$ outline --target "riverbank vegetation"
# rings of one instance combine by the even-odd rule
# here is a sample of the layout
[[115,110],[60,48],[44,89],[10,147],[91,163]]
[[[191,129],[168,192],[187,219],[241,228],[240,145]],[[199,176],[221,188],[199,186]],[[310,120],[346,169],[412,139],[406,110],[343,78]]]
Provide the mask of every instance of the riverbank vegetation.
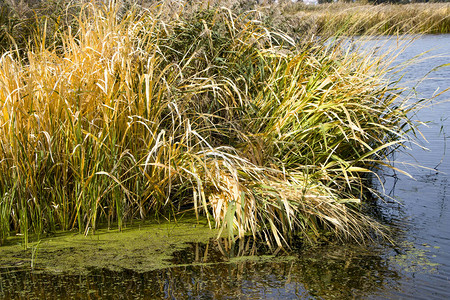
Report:
[[[313,36],[333,36],[337,34],[360,35],[431,34],[450,33],[450,4],[445,2],[398,4],[386,4],[376,5],[358,1],[353,3],[344,2],[326,3],[315,5],[308,5],[300,1],[280,0],[276,2],[268,0],[214,0],[210,1],[179,1],[170,8],[174,9],[178,4],[183,3],[185,13],[192,12],[202,6],[226,7],[230,9],[237,15],[244,14],[249,11],[254,11],[260,14],[259,20],[267,27],[275,28],[286,33],[298,41]],[[32,36],[44,26],[52,31],[65,30],[69,26],[77,26],[74,17],[78,15],[80,7],[85,0],[70,1],[64,0],[41,1],[33,0],[2,0],[0,14],[0,51],[4,52],[10,49],[12,45],[21,49],[25,48]],[[124,10],[134,5],[137,1],[121,0]],[[140,5],[147,7],[154,5],[155,1],[149,0],[141,0]]]
[[340,2],[320,5],[306,5],[300,2],[294,3],[287,1],[279,3],[260,7],[266,17],[266,22],[293,36],[302,37],[308,35],[332,36],[336,34],[357,35],[387,35],[410,34],[435,34],[450,33],[450,3],[431,3],[391,4],[375,5],[355,3],[344,3]]
[[34,32],[25,50],[12,47],[0,60],[0,241],[4,241],[11,232],[21,234],[26,246],[28,234],[77,229],[81,233],[94,232],[100,223],[116,224],[119,230],[134,219],[164,218],[174,220],[184,211],[191,210],[233,238],[251,234],[272,244],[287,244],[294,234],[312,243],[326,231],[343,240],[350,239],[360,241],[386,233],[383,226],[363,212],[371,179],[367,177],[380,167],[389,167],[388,155],[408,139],[408,131],[414,126],[406,116],[415,106],[404,101],[400,89],[383,78],[389,67],[384,55],[358,54],[338,39],[331,40],[310,39],[299,44],[282,32],[265,26],[257,11],[238,15],[226,8],[201,6],[193,10],[165,0],[145,8],[127,7],[112,1],[107,4],[88,2],[75,10],[77,14],[55,23],[45,17],[39,31]]

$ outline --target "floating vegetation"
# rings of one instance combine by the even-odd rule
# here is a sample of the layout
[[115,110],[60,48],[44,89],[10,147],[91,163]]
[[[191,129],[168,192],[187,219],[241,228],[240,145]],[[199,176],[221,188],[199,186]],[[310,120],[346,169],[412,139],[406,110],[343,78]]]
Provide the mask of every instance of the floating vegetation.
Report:
[[[404,271],[410,273],[433,273],[437,272],[437,268],[440,264],[432,262],[432,255],[430,250],[431,246],[425,244],[423,248],[415,246],[412,242],[404,242],[402,246],[403,252],[391,257],[391,260],[397,265]],[[439,246],[434,246],[433,249],[439,249]]]
[[170,260],[174,253],[185,248],[188,243],[206,243],[211,239],[217,237],[217,231],[210,230],[205,220],[197,220],[194,216],[190,216],[177,223],[165,221],[159,223],[137,224],[128,226],[121,231],[104,228],[98,229],[95,235],[91,233],[86,236],[81,235],[75,232],[55,232],[45,237],[34,236],[30,243],[30,249],[24,249],[21,243],[21,239],[17,237],[9,239],[6,245],[2,245],[2,255],[0,259],[0,267],[5,268],[18,268],[27,270],[31,267],[34,271],[55,274],[87,274],[93,269],[106,269],[114,271],[132,270],[136,272],[145,272],[169,267],[173,265]]
[[[55,237],[44,238],[42,243],[52,250],[54,245],[59,252],[40,253],[35,270],[30,272],[29,265],[7,266],[0,262],[0,275],[1,281],[0,298],[59,298],[63,295],[87,295],[96,296],[132,295],[136,298],[183,298],[194,297],[217,298],[224,297],[237,298],[241,297],[262,298],[266,295],[273,295],[288,298],[298,297],[343,298],[355,297],[364,298],[377,292],[394,288],[400,278],[399,273],[393,270],[390,264],[381,258],[379,253],[370,250],[366,247],[356,245],[345,247],[341,245],[330,245],[286,253],[281,250],[276,254],[265,245],[254,241],[252,237],[242,239],[232,245],[227,238],[195,241],[166,249],[164,260],[160,260],[162,253],[143,248],[137,249],[133,239],[129,246],[121,246],[120,254],[114,247],[133,236],[152,236],[154,232],[162,230],[167,224],[151,224],[147,226],[128,228],[125,232],[126,237],[122,239],[123,234],[117,232],[101,233],[98,244],[92,243],[97,236],[90,235],[86,238],[72,233],[59,234]],[[74,261],[78,258],[78,273],[73,269],[68,269],[63,272],[55,270],[57,265],[63,266],[66,259]],[[186,228],[181,224],[173,231],[174,235],[182,234]],[[155,264],[150,264],[143,260],[142,256],[148,256],[149,263],[154,256]],[[210,232],[205,222],[199,232]],[[66,246],[65,250],[58,245],[62,240]],[[115,256],[108,265],[104,263],[104,259],[110,259]],[[17,246],[16,255],[24,250]],[[167,242],[178,242],[169,236]],[[82,248],[87,254],[80,256]],[[144,243],[151,248],[153,243]],[[95,260],[100,263],[94,268]],[[134,256],[126,259],[130,253]],[[195,222],[190,224],[190,229]]]

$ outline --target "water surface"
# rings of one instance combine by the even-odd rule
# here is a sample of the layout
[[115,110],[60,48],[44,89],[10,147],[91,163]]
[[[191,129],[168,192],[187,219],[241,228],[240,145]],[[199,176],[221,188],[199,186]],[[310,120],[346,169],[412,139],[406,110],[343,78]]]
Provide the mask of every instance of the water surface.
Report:
[[[408,171],[414,178],[412,179],[398,173],[391,177],[386,177],[385,188],[387,193],[402,204],[400,208],[395,205],[384,205],[386,215],[390,215],[394,223],[404,230],[401,239],[403,243],[411,248],[406,254],[421,254],[417,261],[412,260],[409,264],[394,259],[392,265],[401,271],[402,278],[398,283],[399,293],[385,289],[381,294],[389,298],[441,299],[450,298],[450,189],[449,183],[450,175],[450,93],[445,93],[434,98],[428,107],[421,109],[414,119],[426,122],[426,126],[421,126],[420,130],[427,139],[420,144],[428,150],[412,145],[411,151],[396,153],[395,158],[397,167]],[[413,42],[399,57],[398,61],[405,61],[422,53],[429,51],[421,57],[419,62],[407,67],[407,72],[403,79],[403,83],[413,88],[416,98],[431,98],[450,87],[450,65],[442,66],[450,63],[450,35],[426,35]],[[421,257],[427,260],[421,263]],[[427,168],[416,167],[418,164]]]

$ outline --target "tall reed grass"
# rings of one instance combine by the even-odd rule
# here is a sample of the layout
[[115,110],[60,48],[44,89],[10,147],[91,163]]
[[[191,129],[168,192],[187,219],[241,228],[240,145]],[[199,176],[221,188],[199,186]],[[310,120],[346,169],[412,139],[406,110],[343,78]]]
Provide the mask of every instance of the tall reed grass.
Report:
[[450,3],[416,3],[401,5],[390,4],[376,5],[353,3],[336,3],[316,5],[306,5],[301,2],[293,3],[288,1],[277,4],[253,7],[265,13],[265,22],[299,38],[313,34],[323,36],[333,36],[337,34],[356,35],[385,35],[408,34],[430,34],[450,33]]
[[281,245],[293,234],[298,234],[312,242],[325,231],[333,232],[338,238],[362,241],[374,233],[384,234],[382,226],[363,212],[364,192],[369,183],[366,175],[380,166],[389,166],[386,156],[393,148],[401,146],[411,126],[407,113],[415,106],[402,102],[399,90],[381,78],[387,68],[382,57],[361,55],[338,42],[314,40],[297,47],[289,36],[268,29],[252,14],[235,15],[228,9],[201,9],[189,13],[161,1],[145,10],[123,10],[112,0],[105,4],[90,2],[83,5],[75,26],[56,33],[52,44],[44,30],[37,36],[23,59],[14,52],[5,52],[0,61],[0,242],[12,232],[23,234],[25,243],[29,233],[76,229],[86,234],[101,222],[116,223],[120,230],[130,220],[155,216],[177,217],[178,212],[190,207],[207,217],[211,226],[217,226],[234,238],[250,233],[270,243]]

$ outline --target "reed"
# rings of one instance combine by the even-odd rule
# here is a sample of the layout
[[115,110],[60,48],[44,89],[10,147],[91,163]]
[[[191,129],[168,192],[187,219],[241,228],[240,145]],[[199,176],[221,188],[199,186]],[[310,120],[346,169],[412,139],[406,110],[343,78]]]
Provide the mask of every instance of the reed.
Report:
[[253,7],[266,14],[266,23],[292,35],[301,38],[312,34],[323,36],[334,36],[338,33],[349,35],[385,35],[408,34],[424,34],[450,33],[450,3],[418,3],[399,5],[390,4],[376,5],[353,3],[338,3],[315,5],[305,5],[301,2],[295,3],[286,1],[279,4]]
[[[274,27],[286,33],[300,41],[308,38],[312,35],[333,36],[337,34],[358,35],[393,34],[450,33],[450,5],[446,3],[419,3],[396,5],[391,4],[375,5],[360,3],[346,3],[342,2],[316,5],[305,5],[300,1],[295,3],[286,0],[270,4],[272,1],[232,0],[221,0],[199,1],[170,1],[165,10],[172,13],[182,6],[184,13],[190,13],[200,8],[217,7],[230,7],[237,15],[252,10],[262,12],[261,20],[267,27]],[[31,39],[45,27],[48,42],[54,42],[59,32],[65,31],[69,26],[76,30],[77,22],[74,18],[79,14],[79,9],[86,0],[69,1],[65,0],[40,1],[32,0],[5,0],[1,3],[0,12],[0,52],[3,53],[11,49],[22,50],[28,47]],[[135,1],[121,0],[121,14],[132,7]],[[153,6],[154,1],[144,0],[138,2],[145,7]],[[101,3],[106,1],[96,1]]]
[[380,166],[389,166],[387,156],[393,148],[401,147],[412,125],[406,114],[415,107],[402,101],[400,90],[383,79],[387,67],[380,56],[360,55],[339,42],[314,41],[297,47],[286,34],[269,30],[252,14],[235,15],[228,9],[200,9],[189,12],[164,1],[146,9],[122,9],[121,5],[111,1],[107,3],[86,2],[80,9],[76,25],[57,32],[51,44],[45,31],[41,31],[23,59],[14,52],[6,52],[0,59],[0,238],[3,242],[11,230],[23,235],[25,244],[29,233],[76,229],[85,234],[96,229],[99,222],[117,223],[120,229],[133,219],[160,216],[172,219],[188,207],[206,216],[211,226],[221,227],[232,238],[250,233],[272,244],[285,245],[290,235],[299,234],[306,240],[313,241],[324,232],[332,232],[337,238],[362,241],[374,234],[385,234],[383,226],[363,213],[364,191],[369,184],[367,175]]

